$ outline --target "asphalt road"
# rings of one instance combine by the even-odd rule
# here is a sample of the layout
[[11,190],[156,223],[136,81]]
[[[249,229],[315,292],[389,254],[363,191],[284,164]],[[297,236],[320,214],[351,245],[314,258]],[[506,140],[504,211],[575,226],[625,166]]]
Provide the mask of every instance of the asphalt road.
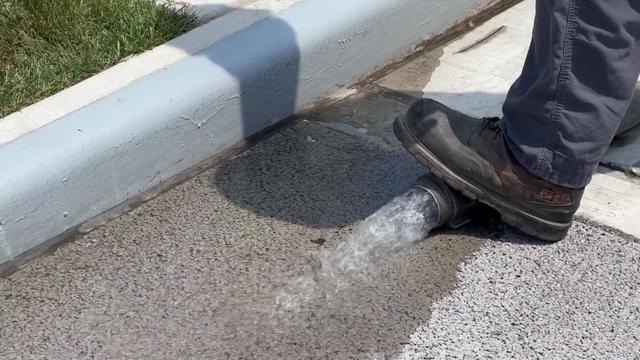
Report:
[[[389,128],[392,118],[405,104],[375,96],[357,96],[315,114],[253,147],[248,151],[204,173],[0,281],[0,359],[177,359],[301,359],[542,358],[637,358],[640,353],[640,279],[640,243],[583,223],[577,223],[566,242],[550,245],[535,241],[499,224],[488,210],[481,212],[473,223],[458,231],[439,231],[406,251],[383,261],[369,275],[345,279],[345,285],[330,293],[307,289],[301,281],[315,277],[322,255],[345,241],[358,223],[407,189],[424,171],[395,141]],[[283,311],[280,300],[283,292],[295,297],[296,309]]]

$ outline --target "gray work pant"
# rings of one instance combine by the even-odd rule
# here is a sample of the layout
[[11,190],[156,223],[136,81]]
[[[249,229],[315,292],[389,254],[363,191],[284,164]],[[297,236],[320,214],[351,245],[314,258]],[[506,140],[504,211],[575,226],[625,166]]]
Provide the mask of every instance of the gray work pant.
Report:
[[567,187],[580,188],[587,185],[600,160],[610,143],[622,118],[629,107],[640,71],[640,0],[537,0],[533,40],[521,75],[510,90],[503,108],[504,117],[501,123],[508,144],[517,160],[531,172],[553,183]]

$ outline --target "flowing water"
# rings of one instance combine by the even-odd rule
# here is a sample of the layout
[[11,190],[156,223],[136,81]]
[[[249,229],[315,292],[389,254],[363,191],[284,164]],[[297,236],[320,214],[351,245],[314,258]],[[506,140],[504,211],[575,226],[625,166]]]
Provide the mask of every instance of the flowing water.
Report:
[[436,203],[431,194],[417,189],[413,189],[394,199],[362,222],[355,230],[352,235],[333,250],[323,253],[320,257],[320,264],[313,272],[293,280],[279,294],[276,299],[276,305],[281,315],[290,316],[303,309],[306,304],[314,300],[330,301],[333,294],[343,290],[353,281],[361,281],[387,258],[408,248],[423,238],[437,225],[438,216]]

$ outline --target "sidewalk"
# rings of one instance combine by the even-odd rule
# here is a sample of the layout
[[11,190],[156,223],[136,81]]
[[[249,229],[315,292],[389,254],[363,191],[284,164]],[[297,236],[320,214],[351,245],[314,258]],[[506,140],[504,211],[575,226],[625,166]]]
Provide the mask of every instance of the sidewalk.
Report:
[[[174,359],[249,358],[416,359],[440,356],[494,358],[633,358],[640,350],[638,343],[640,243],[634,238],[579,220],[565,241],[550,245],[532,240],[499,223],[490,213],[458,231],[438,232],[415,247],[381,265],[374,274],[327,298],[309,298],[292,317],[283,315],[276,303],[279,293],[316,266],[321,253],[334,248],[348,237],[355,225],[408,188],[424,171],[394,138],[390,125],[395,115],[404,110],[413,96],[442,94],[446,102],[480,112],[499,111],[500,89],[480,98],[465,96],[464,91],[441,88],[453,82],[447,67],[455,61],[452,53],[505,19],[525,25],[532,1],[527,1],[466,36],[418,57],[360,88],[341,101],[300,115],[300,120],[234,158],[228,160],[28,266],[0,282],[0,358],[133,358]],[[481,54],[472,52],[495,51],[504,62],[492,61],[493,70],[468,69],[466,89],[486,93],[486,80],[475,75],[517,68],[518,52],[510,56],[505,48],[494,49],[502,36],[526,41],[511,22],[497,37],[465,53],[476,61],[459,64],[455,71],[483,63]],[[636,181],[606,167],[596,181],[600,195],[589,195],[583,217],[600,220],[611,206],[598,198],[616,203],[603,186],[616,181],[629,189],[620,213],[638,203],[628,200],[638,194]],[[638,221],[618,214],[608,226]]]

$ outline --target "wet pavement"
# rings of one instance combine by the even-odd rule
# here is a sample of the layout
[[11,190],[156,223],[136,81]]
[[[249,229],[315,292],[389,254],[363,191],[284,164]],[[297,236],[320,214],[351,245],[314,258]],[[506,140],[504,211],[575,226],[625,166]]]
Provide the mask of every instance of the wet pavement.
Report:
[[[440,231],[407,250],[381,263],[368,275],[349,278],[341,288],[328,294],[306,288],[300,281],[314,276],[322,254],[346,240],[357,224],[407,189],[424,171],[395,141],[390,128],[392,119],[406,104],[378,96],[361,94],[317,111],[243,153],[202,174],[27,267],[0,282],[0,357],[4,359],[35,358],[58,359],[80,358],[217,359],[343,359],[430,358],[442,355],[535,355],[537,351],[559,347],[564,355],[579,355],[585,341],[608,335],[618,340],[609,347],[597,341],[599,352],[617,349],[637,335],[638,283],[633,277],[640,269],[640,244],[580,223],[568,241],[559,245],[544,245],[500,225],[488,210],[481,210],[473,223],[457,231]],[[287,291],[297,300],[292,308],[283,309],[278,298]],[[636,343],[629,343],[623,355],[638,350]]]
[[[455,289],[457,266],[484,244],[487,230],[470,229],[463,234],[439,234],[386,263],[369,276],[352,279],[346,289],[326,298],[312,296],[293,313],[283,313],[276,303],[278,295],[300,276],[312,273],[321,253],[343,242],[356,224],[408,188],[424,171],[395,142],[388,128],[395,112],[405,105],[388,100],[372,101],[366,97],[295,124],[244,153],[149,202],[51,255],[37,260],[9,278],[0,281],[1,358],[40,357],[50,359],[87,358],[334,358],[390,357],[401,349],[408,335],[429,318],[431,304]],[[356,127],[321,122],[327,118],[350,121]],[[367,125],[380,138],[355,128]]]

